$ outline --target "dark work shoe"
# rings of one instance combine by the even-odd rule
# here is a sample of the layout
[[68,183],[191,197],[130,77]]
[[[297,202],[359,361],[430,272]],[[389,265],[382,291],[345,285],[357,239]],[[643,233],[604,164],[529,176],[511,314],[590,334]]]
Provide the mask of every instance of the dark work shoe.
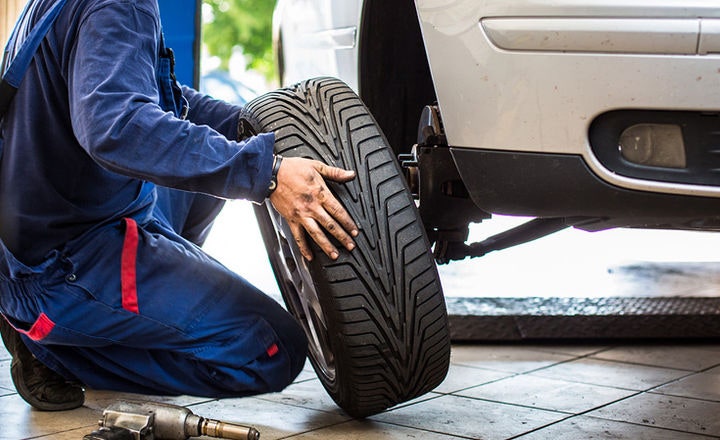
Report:
[[36,359],[22,341],[18,332],[10,326],[4,318],[0,316],[0,332],[3,342],[13,358],[11,364],[11,377],[18,393],[26,402],[36,409],[46,411],[57,411],[74,409],[83,405],[84,401],[84,390],[79,385],[71,383]]

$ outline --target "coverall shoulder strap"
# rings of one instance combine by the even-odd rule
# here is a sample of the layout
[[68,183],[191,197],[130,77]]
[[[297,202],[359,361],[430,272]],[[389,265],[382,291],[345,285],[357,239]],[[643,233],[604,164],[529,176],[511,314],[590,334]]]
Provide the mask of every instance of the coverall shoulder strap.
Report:
[[28,19],[31,12],[36,6],[38,2],[30,1],[26,6],[18,23],[15,28],[12,35],[5,48],[2,65],[2,79],[0,83],[0,120],[4,116],[40,44],[52,26],[55,20],[66,3],[66,0],[57,0],[44,14],[22,42],[20,48],[17,47],[19,35],[23,30],[23,26],[28,26],[24,22]]

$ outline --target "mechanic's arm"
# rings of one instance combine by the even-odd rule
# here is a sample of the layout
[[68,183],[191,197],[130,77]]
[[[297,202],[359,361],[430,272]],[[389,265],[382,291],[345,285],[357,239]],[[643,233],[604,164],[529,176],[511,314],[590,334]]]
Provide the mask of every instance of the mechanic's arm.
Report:
[[[289,223],[291,230],[301,252],[306,259],[312,260],[313,256],[306,239],[306,232],[330,258],[335,259],[339,256],[338,252],[324,231],[328,231],[347,249],[352,252],[355,246],[351,236],[358,236],[357,227],[347,212],[327,188],[323,179],[328,179],[339,182],[345,182],[355,177],[353,172],[327,166],[321,162],[298,158],[283,158],[277,176],[277,186],[270,199],[274,207]],[[187,87],[183,87],[183,93],[190,105],[189,120],[197,124],[207,125],[233,140],[237,133],[237,124],[241,108],[212,98]]]
[[[283,158],[277,176],[277,186],[270,199],[274,207],[288,222],[299,249],[306,259],[312,260],[313,256],[306,239],[306,232],[330,258],[335,259],[339,256],[338,251],[327,236],[325,230],[336,238],[347,250],[352,251],[355,245],[351,237],[358,236],[357,227],[347,212],[327,188],[324,178],[339,182],[345,182],[354,178],[353,172],[331,167],[317,161],[298,158]],[[212,98],[183,85],[183,94],[189,102],[190,110],[187,119],[197,124],[208,125],[230,139],[235,139],[237,132],[237,124],[241,108]]]
[[156,69],[160,28],[153,2],[103,2],[101,6],[92,9],[78,31],[74,43],[74,56],[67,60],[70,117],[77,141],[99,165],[112,172],[182,190],[209,194],[222,198],[261,201],[265,198],[271,171],[274,133],[264,133],[241,142],[236,142],[207,126],[180,119],[160,108]]
[[[206,126],[180,120],[159,108],[155,70],[159,24],[155,20],[155,11],[143,9],[148,5],[132,2],[110,2],[92,11],[91,16],[84,21],[76,39],[76,55],[69,65],[70,114],[75,134],[81,146],[101,165],[110,171],[182,190],[206,193],[225,198],[243,198],[259,202],[266,196],[272,170],[274,133],[263,133],[239,142],[228,140],[229,120],[213,123],[225,136]],[[322,177],[343,181],[353,176],[303,159],[287,160],[278,172],[278,186],[271,200],[292,226],[296,240],[307,258],[313,258],[303,236],[306,230],[329,256],[334,257],[338,253],[318,225],[326,228],[347,247],[353,248],[347,233],[355,233],[356,228],[345,211],[327,189]],[[211,104],[216,108],[207,115],[228,112],[237,124],[233,107],[203,99],[191,99],[195,105],[194,119]]]
[[287,157],[282,159],[277,175],[277,187],[270,196],[270,200],[274,207],[288,222],[295,240],[303,256],[310,261],[314,257],[305,237],[305,231],[331,259],[337,259],[339,255],[337,249],[328,238],[323,229],[332,235],[350,251],[354,250],[355,244],[352,238],[358,235],[358,229],[351,217],[329,190],[325,182],[325,178],[337,182],[346,182],[356,177],[354,172],[326,165],[319,161],[302,158]]

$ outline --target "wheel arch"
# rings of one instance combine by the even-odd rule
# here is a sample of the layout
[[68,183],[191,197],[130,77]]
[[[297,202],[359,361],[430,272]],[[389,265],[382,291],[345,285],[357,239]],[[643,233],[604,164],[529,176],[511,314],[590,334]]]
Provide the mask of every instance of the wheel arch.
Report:
[[417,127],[423,107],[437,100],[429,67],[414,0],[398,0],[390,2],[385,0],[366,0],[363,5],[358,41],[358,87],[360,96],[379,124],[396,154],[408,152],[417,140]]

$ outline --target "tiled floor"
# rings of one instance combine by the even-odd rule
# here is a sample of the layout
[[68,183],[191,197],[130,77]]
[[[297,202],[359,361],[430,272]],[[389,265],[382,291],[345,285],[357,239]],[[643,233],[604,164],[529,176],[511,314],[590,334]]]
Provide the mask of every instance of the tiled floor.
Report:
[[57,413],[45,413],[32,410],[15,393],[9,375],[9,354],[0,350],[0,439],[25,439],[30,438],[79,440],[94,429],[103,409],[113,401],[124,398],[163,401],[186,406],[199,415],[252,425],[261,431],[261,439],[393,439],[426,439],[433,440],[462,439],[670,439],[674,440],[720,438],[720,343],[673,342],[666,345],[648,344],[529,345],[454,345],[451,368],[445,381],[431,393],[365,420],[353,420],[334,405],[308,366],[296,382],[281,393],[239,399],[211,400],[184,396],[172,399],[93,391],[88,391],[86,405],[80,409]]

